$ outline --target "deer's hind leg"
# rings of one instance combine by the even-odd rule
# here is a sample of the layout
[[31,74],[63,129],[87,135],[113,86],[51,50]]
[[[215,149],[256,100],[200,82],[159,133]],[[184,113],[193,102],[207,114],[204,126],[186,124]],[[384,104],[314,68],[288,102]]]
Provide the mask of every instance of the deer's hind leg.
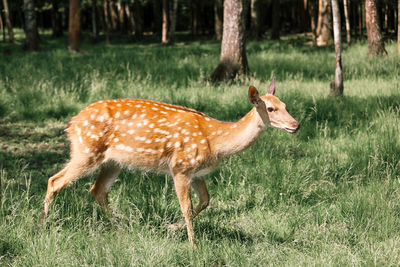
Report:
[[102,166],[98,177],[91,189],[91,192],[108,218],[112,218],[112,214],[109,208],[108,194],[112,185],[115,181],[117,177],[121,170],[121,168],[118,164],[114,163],[107,163]]

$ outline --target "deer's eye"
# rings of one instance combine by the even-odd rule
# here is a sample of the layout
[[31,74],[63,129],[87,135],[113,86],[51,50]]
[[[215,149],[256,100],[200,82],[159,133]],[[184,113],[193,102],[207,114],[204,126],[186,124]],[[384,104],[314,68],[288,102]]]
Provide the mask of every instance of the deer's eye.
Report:
[[269,107],[267,108],[268,112],[273,112],[275,110],[271,107]]

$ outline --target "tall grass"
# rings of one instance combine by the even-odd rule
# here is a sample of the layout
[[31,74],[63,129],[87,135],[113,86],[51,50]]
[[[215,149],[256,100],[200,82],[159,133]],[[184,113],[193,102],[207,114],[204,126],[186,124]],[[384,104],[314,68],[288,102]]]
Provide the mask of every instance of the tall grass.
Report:
[[[11,52],[0,55],[0,170],[1,188],[0,211],[0,266],[50,266],[211,265],[386,265],[400,265],[400,119],[399,60],[394,43],[387,43],[389,57],[368,59],[366,44],[362,42],[344,48],[343,59],[345,74],[345,97],[339,99],[327,98],[329,81],[333,79],[334,61],[333,48],[312,48],[297,40],[249,42],[247,51],[252,77],[246,82],[215,87],[201,82],[218,63],[219,43],[211,41],[181,41],[169,47],[150,42],[131,44],[123,42],[111,45],[84,43],[85,54],[69,55],[65,48],[65,40],[52,40],[45,36],[40,53],[24,52],[20,47],[1,43],[0,47]],[[277,76],[277,94],[287,105],[288,110],[303,126],[295,136],[271,128],[249,149],[224,161],[219,168],[206,179],[211,197],[210,207],[195,220],[195,231],[200,249],[194,253],[189,247],[185,232],[168,232],[164,226],[181,218],[179,206],[170,177],[151,173],[123,171],[110,192],[111,203],[119,222],[116,230],[107,220],[89,193],[95,175],[80,180],[60,192],[51,208],[46,228],[38,234],[34,232],[49,177],[59,170],[68,158],[69,147],[63,131],[69,118],[89,103],[100,99],[121,97],[154,99],[195,108],[221,120],[236,120],[251,109],[247,97],[247,86],[252,84],[264,91],[271,76]]]

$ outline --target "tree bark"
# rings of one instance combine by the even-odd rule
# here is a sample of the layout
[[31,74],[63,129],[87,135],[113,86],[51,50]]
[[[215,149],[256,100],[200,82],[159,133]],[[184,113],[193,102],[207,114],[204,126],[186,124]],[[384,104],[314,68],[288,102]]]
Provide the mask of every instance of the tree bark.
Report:
[[308,6],[309,16],[311,20],[311,28],[313,45],[315,45],[317,36],[316,33],[318,16],[317,11],[316,1],[314,0],[308,2]]
[[25,26],[25,31],[26,39],[24,47],[29,50],[37,51],[39,48],[38,37],[38,33],[36,21],[36,14],[34,8],[34,0],[24,0],[24,4]]
[[330,0],[320,0],[319,13],[320,18],[319,19],[320,24],[319,33],[317,29],[317,46],[323,46],[327,45],[332,44],[333,39],[332,38],[332,28],[331,5]]
[[81,35],[80,14],[80,0],[70,0],[69,13],[69,33],[68,50],[71,52],[80,52],[81,46]]
[[8,2],[7,0],[3,0],[4,11],[5,17],[6,26],[8,31],[9,38],[9,42],[12,43],[14,43],[15,42],[13,30],[12,24],[10,18],[10,14],[8,6]]
[[348,44],[351,42],[351,33],[349,17],[349,11],[348,0],[343,0],[344,12],[345,19],[346,31],[346,40]]
[[376,0],[366,0],[365,5],[366,21],[368,41],[369,52],[369,56],[386,55],[387,53],[385,49],[383,40],[380,27],[379,25],[376,4]]
[[170,22],[169,37],[169,41],[173,41],[173,40],[175,37],[176,26],[177,14],[178,4],[178,0],[172,0],[172,6],[170,12]]
[[109,35],[111,26],[110,24],[110,20],[108,8],[109,7],[108,0],[104,0],[103,2],[104,16],[104,26],[105,38],[106,44],[110,44],[110,39]]
[[235,79],[236,77],[248,74],[249,70],[246,54],[245,21],[246,21],[246,0],[224,0],[224,7],[223,35],[222,39],[221,48],[220,63],[208,79],[209,82],[215,83],[223,81],[229,81]]
[[52,9],[51,13],[52,29],[52,37],[54,38],[58,38],[62,36],[63,36],[62,22],[62,18],[61,14],[58,9],[59,9],[59,1],[57,0],[52,0]]
[[275,40],[279,40],[280,38],[280,0],[273,0],[272,3],[272,24],[271,35],[271,39]]
[[335,56],[336,65],[335,72],[335,78],[334,82],[331,83],[331,90],[330,95],[335,96],[342,96],[343,94],[343,78],[342,74],[341,51],[341,29],[340,12],[339,7],[338,0],[332,0],[333,27],[334,34]]
[[[154,34],[159,34],[162,27],[162,10],[161,5],[162,7],[161,0],[153,0],[153,22],[152,29]],[[133,2],[136,3],[137,1]]]
[[162,0],[162,38],[161,42],[164,44],[166,44],[169,42],[168,37],[168,0]]
[[214,0],[214,30],[215,38],[216,40],[220,40],[222,39],[223,25],[223,0]]
[[125,2],[118,1],[117,4],[117,8],[119,16],[119,20],[120,30],[122,33],[126,32],[127,29],[126,28],[125,10]]
[[192,0],[191,3],[191,31],[192,35],[197,35],[199,32],[198,25],[199,21],[199,17],[198,13],[199,9],[199,5],[198,1],[200,0]]

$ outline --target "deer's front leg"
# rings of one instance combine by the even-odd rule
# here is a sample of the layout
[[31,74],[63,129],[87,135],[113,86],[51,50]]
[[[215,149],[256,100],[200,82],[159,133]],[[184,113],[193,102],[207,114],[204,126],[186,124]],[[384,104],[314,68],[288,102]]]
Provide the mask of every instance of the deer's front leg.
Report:
[[188,238],[190,243],[193,248],[197,248],[194,240],[193,221],[193,214],[191,196],[191,189],[190,178],[182,173],[177,173],[179,174],[174,175],[174,181],[176,193],[180,204],[181,210],[184,216],[187,228]]

